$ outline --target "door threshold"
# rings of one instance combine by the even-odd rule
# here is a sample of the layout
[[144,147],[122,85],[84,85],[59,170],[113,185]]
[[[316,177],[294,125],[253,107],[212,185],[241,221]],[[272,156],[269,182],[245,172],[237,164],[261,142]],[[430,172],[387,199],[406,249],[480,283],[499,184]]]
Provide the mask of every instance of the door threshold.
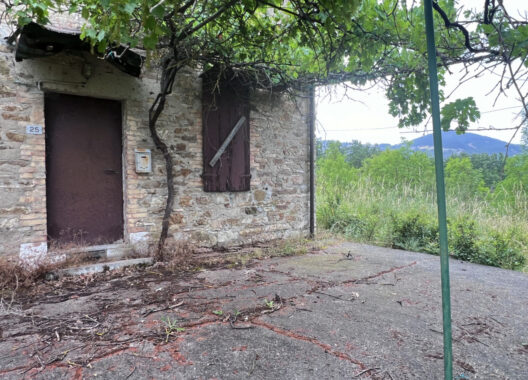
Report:
[[83,254],[89,257],[94,259],[113,260],[118,260],[127,257],[131,256],[133,252],[132,248],[128,245],[124,243],[114,243],[110,244],[87,246],[81,246],[72,248],[62,249],[54,249],[49,252],[56,255],[72,255]]
[[144,265],[153,265],[153,260],[150,256],[145,258],[126,259],[124,260],[114,261],[99,263],[84,265],[79,266],[70,268],[61,269],[58,273],[63,275],[70,276],[82,275],[95,273],[99,273],[104,272],[110,270],[115,270],[133,266]]

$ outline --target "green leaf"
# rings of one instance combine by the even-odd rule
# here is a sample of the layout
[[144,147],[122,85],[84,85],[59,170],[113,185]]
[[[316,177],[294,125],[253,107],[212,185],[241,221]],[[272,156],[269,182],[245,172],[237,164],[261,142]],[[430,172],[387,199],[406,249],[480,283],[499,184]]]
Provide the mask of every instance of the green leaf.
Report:
[[143,39],[143,44],[146,50],[147,49],[151,50],[155,49],[156,45],[158,41],[158,37],[154,34],[152,34],[145,36]]
[[102,30],[98,32],[96,36],[97,41],[102,41],[104,38],[106,34],[104,30]]
[[153,16],[149,15],[145,20],[144,25],[147,30],[153,30],[156,28],[156,24],[157,22],[155,18]]
[[156,6],[151,10],[151,14],[156,17],[161,18],[165,15],[165,7],[161,4],[160,4]]
[[125,3],[123,8],[126,13],[130,15],[133,13],[136,8],[137,5],[135,1],[131,1],[126,3]]
[[480,118],[480,112],[477,107],[473,98],[469,97],[464,99],[458,99],[455,101],[447,104],[442,108],[441,113],[442,118],[441,123],[442,129],[445,131],[449,130],[452,122],[457,121],[457,127],[456,129],[457,133],[463,133],[469,126],[470,122],[473,122]]

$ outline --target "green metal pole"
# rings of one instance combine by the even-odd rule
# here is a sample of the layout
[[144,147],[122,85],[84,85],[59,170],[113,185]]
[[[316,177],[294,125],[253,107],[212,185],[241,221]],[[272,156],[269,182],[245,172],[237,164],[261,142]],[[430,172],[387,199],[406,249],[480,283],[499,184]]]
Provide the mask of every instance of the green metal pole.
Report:
[[453,361],[452,348],[451,311],[450,296],[449,262],[448,247],[445,192],[442,142],[440,119],[440,114],[438,88],[437,65],[434,31],[434,24],[432,10],[432,0],[424,0],[424,7],[426,28],[429,74],[433,127],[436,180],[440,249],[441,276],[442,298],[443,326],[444,360],[444,380],[453,380],[452,359]]

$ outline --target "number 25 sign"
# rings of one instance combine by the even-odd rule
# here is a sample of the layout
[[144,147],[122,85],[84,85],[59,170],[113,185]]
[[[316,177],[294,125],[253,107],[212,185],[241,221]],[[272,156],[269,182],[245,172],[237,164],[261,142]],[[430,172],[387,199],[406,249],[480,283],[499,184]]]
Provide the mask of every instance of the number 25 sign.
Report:
[[26,128],[26,134],[41,135],[43,132],[43,127],[40,125],[27,125]]

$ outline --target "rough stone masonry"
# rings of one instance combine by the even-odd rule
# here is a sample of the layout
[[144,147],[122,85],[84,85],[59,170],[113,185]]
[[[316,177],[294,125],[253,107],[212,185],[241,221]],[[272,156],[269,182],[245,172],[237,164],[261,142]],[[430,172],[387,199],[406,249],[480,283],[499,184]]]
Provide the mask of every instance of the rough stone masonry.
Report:
[[[4,40],[9,31],[2,26],[0,52],[0,255],[43,255],[48,249],[46,201],[46,153],[44,109],[44,95],[45,91],[92,97],[120,100],[123,111],[123,167],[124,243],[142,250],[156,241],[159,235],[166,196],[166,176],[163,158],[152,142],[148,128],[148,110],[159,89],[159,72],[155,69],[146,70],[139,79],[121,72],[109,64],[85,52],[61,53],[52,57],[15,62],[13,50]],[[176,199],[170,221],[169,240],[187,242],[200,247],[230,246],[308,234],[309,218],[309,149],[308,98],[294,99],[255,89],[251,94],[250,138],[251,191],[235,193],[205,193],[202,182],[202,128],[201,81],[197,70],[186,69],[179,74],[165,109],[158,122],[159,134],[170,147],[175,165],[174,171]],[[139,175],[135,170],[135,151],[139,148],[152,149],[152,173]],[[32,135],[25,132],[28,125],[42,126],[44,133]],[[83,74],[84,65],[90,65],[91,76],[87,79]]]

